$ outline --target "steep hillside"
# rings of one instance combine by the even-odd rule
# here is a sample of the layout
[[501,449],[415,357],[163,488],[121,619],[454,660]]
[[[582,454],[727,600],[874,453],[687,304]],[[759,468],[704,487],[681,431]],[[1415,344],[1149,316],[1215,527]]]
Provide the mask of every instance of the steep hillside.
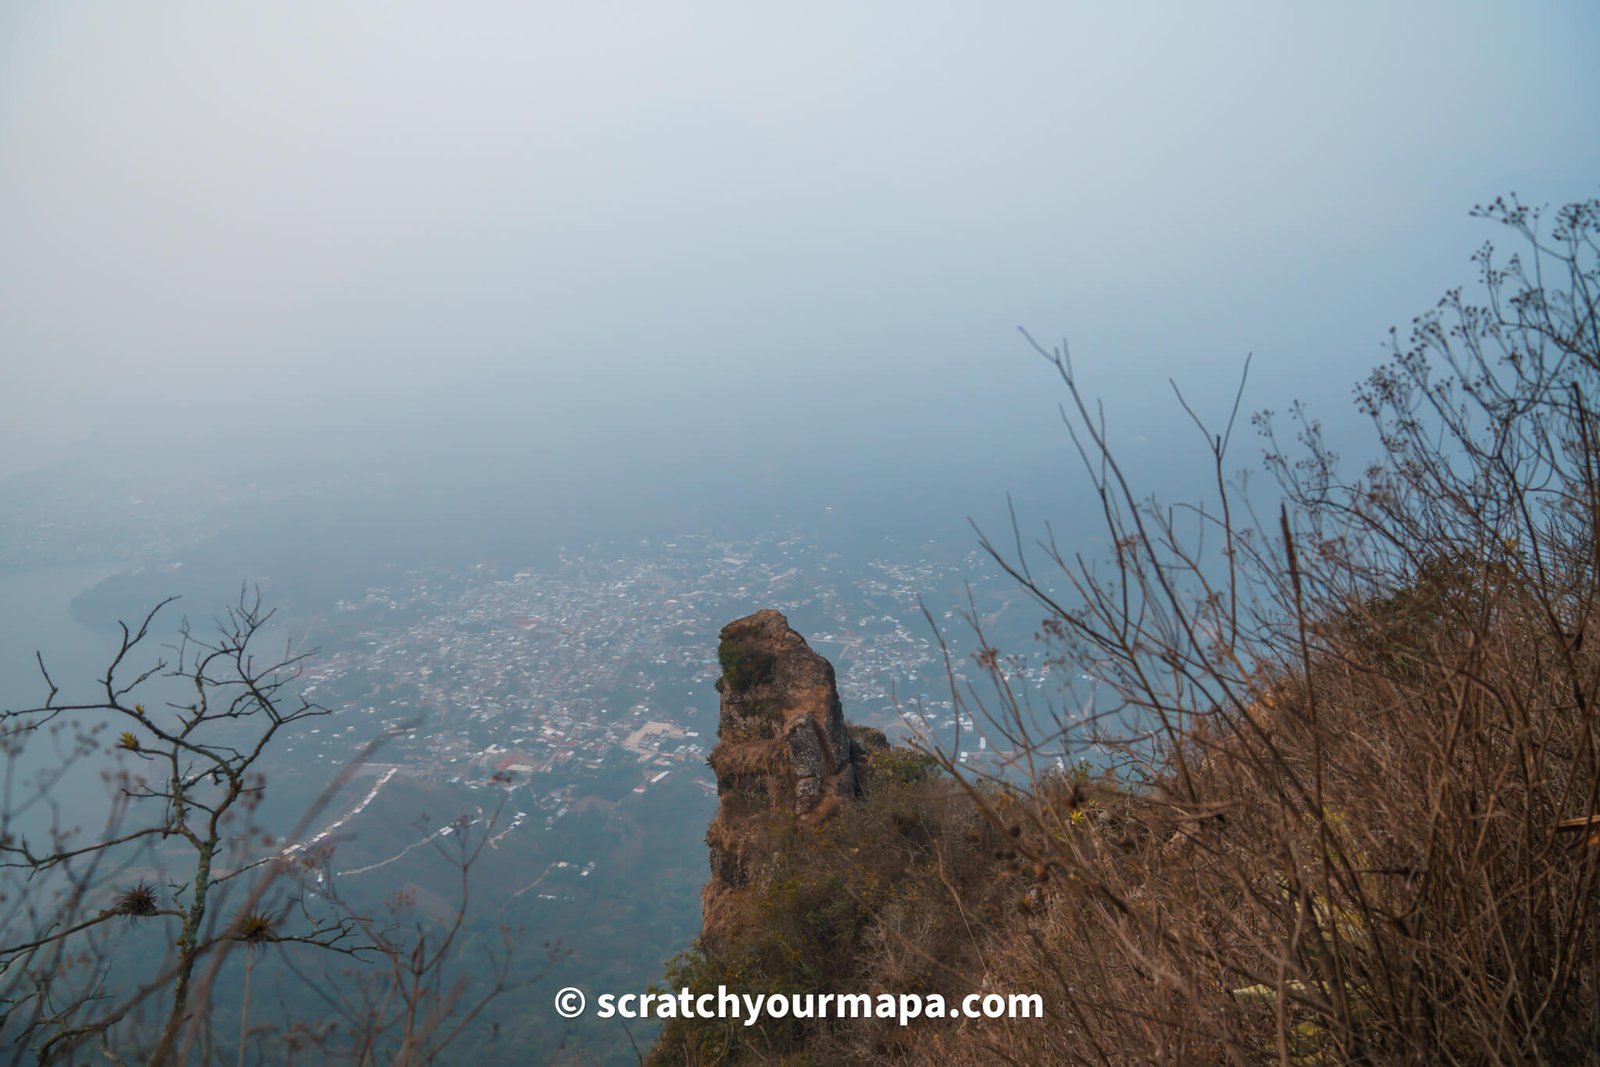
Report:
[[721,743],[713,754],[722,802],[707,838],[712,860],[702,939],[668,968],[668,989],[698,993],[940,995],[950,1016],[973,994],[1037,994],[1043,1018],[899,1018],[810,1007],[811,1018],[668,1019],[651,1061],[658,1064],[898,1062],[995,1063],[1421,1062],[1491,1062],[1495,1059],[1594,1062],[1600,1053],[1595,997],[1597,856],[1593,712],[1563,679],[1600,674],[1600,650],[1554,650],[1536,636],[1539,605],[1505,573],[1486,591],[1465,572],[1434,568],[1417,584],[1323,623],[1306,673],[1262,674],[1248,703],[1194,723],[1137,784],[1106,777],[1044,775],[1016,787],[961,780],[958,768],[844,726],[828,667],[775,612],[761,612],[724,629]]

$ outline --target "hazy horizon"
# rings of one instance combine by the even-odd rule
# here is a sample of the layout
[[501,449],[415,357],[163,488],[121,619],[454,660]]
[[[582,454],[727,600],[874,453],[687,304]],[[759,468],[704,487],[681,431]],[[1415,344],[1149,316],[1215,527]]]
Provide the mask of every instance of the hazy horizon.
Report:
[[1087,389],[1101,398],[1127,447],[1188,432],[1164,384],[1170,375],[1219,419],[1247,353],[1255,354],[1248,408],[1308,397],[1333,424],[1349,418],[1348,388],[1380,357],[1384,334],[1471,277],[1470,252],[1493,232],[1466,212],[1503,192],[1553,204],[1596,191],[1599,11],[1572,2],[1505,9],[1495,5],[1161,8],[1140,15],[1061,5],[885,5],[757,11],[743,7],[278,5],[254,11],[176,3],[130,10],[11,4],[0,16],[0,317],[8,352],[0,408],[0,474],[127,470],[180,484],[199,469],[242,480],[450,482],[458,490],[658,495],[755,485],[949,483],[952,512],[968,512],[1064,454],[1051,375],[1014,331],[1071,341]]
[[[1335,442],[1363,449],[1349,388],[1382,358],[1386,335],[1474,276],[1471,252],[1501,234],[1468,211],[1504,192],[1552,205],[1597,192],[1600,12],[1575,2],[1504,11],[1493,4],[1315,9],[1166,7],[1148,16],[1039,3],[976,11],[930,4],[755,11],[735,5],[390,7],[277,4],[269,12],[176,3],[133,10],[15,4],[0,10],[0,332],[6,344],[0,400],[0,563],[29,594],[3,609],[19,642],[36,615],[59,629],[75,585],[30,579],[32,565],[166,566],[147,595],[204,588],[215,597],[265,573],[280,592],[360,585],[377,567],[529,562],[556,545],[702,532],[732,539],[792,530],[862,558],[893,537],[905,555],[957,559],[977,544],[966,517],[1003,536],[1010,493],[1026,534],[1052,529],[1093,555],[1098,515],[1059,419],[1060,383],[1017,331],[1070,346],[1086,393],[1104,404],[1113,444],[1141,488],[1181,497],[1208,474],[1196,431],[1171,395],[1170,377],[1213,426],[1224,420],[1248,354],[1247,412],[1306,399]],[[12,692],[32,693],[31,657],[7,651]],[[1230,461],[1249,467],[1261,446],[1244,431]]]

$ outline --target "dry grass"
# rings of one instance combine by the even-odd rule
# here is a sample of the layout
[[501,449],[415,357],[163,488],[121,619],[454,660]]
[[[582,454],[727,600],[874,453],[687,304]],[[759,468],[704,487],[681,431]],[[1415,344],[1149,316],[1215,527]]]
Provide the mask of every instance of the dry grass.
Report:
[[1595,1056],[1600,1025],[1595,898],[1599,855],[1593,834],[1563,827],[1594,811],[1596,724],[1586,696],[1575,700],[1569,667],[1593,678],[1600,661],[1589,647],[1568,657],[1551,655],[1523,598],[1509,588],[1469,639],[1431,638],[1426,666],[1363,658],[1355,632],[1342,627],[1313,658],[1311,676],[1279,684],[1274,701],[1200,718],[1184,733],[1190,751],[1186,786],[1170,773],[1153,789],[1072,791],[1046,785],[1026,811],[1018,850],[1043,878],[1033,915],[994,932],[987,982],[995,988],[1044,991],[1051,1000],[1050,1023],[1018,1022],[969,1034],[969,1060],[989,1062],[1000,1047],[1026,1062],[1579,1062]]

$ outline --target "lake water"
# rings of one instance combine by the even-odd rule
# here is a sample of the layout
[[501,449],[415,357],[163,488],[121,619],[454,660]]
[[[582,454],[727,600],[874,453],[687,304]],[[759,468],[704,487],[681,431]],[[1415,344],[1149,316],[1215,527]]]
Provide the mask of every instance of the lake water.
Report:
[[86,683],[102,672],[119,639],[116,631],[90,627],[71,618],[69,602],[79,593],[121,569],[125,565],[106,563],[65,565],[0,571],[0,707],[11,708],[38,703],[47,693],[33,654],[40,651],[64,695],[86,696],[92,690]]
[[[97,686],[118,646],[121,634],[114,628],[91,627],[74,619],[68,608],[73,596],[126,566],[115,562],[0,570],[0,707],[11,710],[41,705],[49,693],[34,655],[39,652],[59,690],[57,704],[90,702],[104,695]],[[108,804],[108,786],[101,781],[101,772],[115,756],[103,755],[85,761],[51,790],[64,824],[98,827]],[[30,794],[28,784],[38,772],[60,766],[66,739],[36,736],[11,770],[7,802],[14,814]],[[21,827],[31,831],[50,817],[47,809],[36,805],[27,811]],[[143,662],[147,666],[173,634],[172,627],[164,627]],[[179,616],[174,611],[168,621],[175,626]],[[107,729],[115,732],[121,728],[108,721]]]

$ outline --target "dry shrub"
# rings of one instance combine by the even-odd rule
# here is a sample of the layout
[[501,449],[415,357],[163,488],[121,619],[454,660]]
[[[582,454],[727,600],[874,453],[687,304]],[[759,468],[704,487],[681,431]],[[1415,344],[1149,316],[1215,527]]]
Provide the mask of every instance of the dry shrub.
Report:
[[1098,568],[1045,545],[1053,566],[1048,583],[1025,558],[992,552],[1046,609],[1051,651],[1116,694],[1084,719],[1030,714],[1001,658],[985,656],[999,699],[957,696],[1037,764],[1059,753],[1100,752],[1121,778],[1115,789],[1034,780],[1017,851],[1045,877],[1030,915],[991,932],[985,987],[1045,993],[1050,1017],[969,1027],[939,1053],[948,1062],[1253,1063],[1495,1063],[1600,1061],[1600,959],[1595,910],[1600,869],[1597,607],[1600,499],[1600,328],[1598,324],[1600,201],[1562,208],[1550,233],[1514,198],[1479,211],[1522,237],[1525,257],[1497,264],[1488,245],[1480,254],[1484,302],[1450,292],[1358,394],[1378,433],[1381,460],[1350,481],[1301,410],[1297,459],[1273,443],[1267,459],[1282,493],[1275,524],[1240,525],[1252,502],[1222,476],[1229,433],[1212,436],[1217,499],[1179,513],[1135,498],[1059,351],[1050,354],[1082,416],[1076,438],[1099,491],[1116,556]]

